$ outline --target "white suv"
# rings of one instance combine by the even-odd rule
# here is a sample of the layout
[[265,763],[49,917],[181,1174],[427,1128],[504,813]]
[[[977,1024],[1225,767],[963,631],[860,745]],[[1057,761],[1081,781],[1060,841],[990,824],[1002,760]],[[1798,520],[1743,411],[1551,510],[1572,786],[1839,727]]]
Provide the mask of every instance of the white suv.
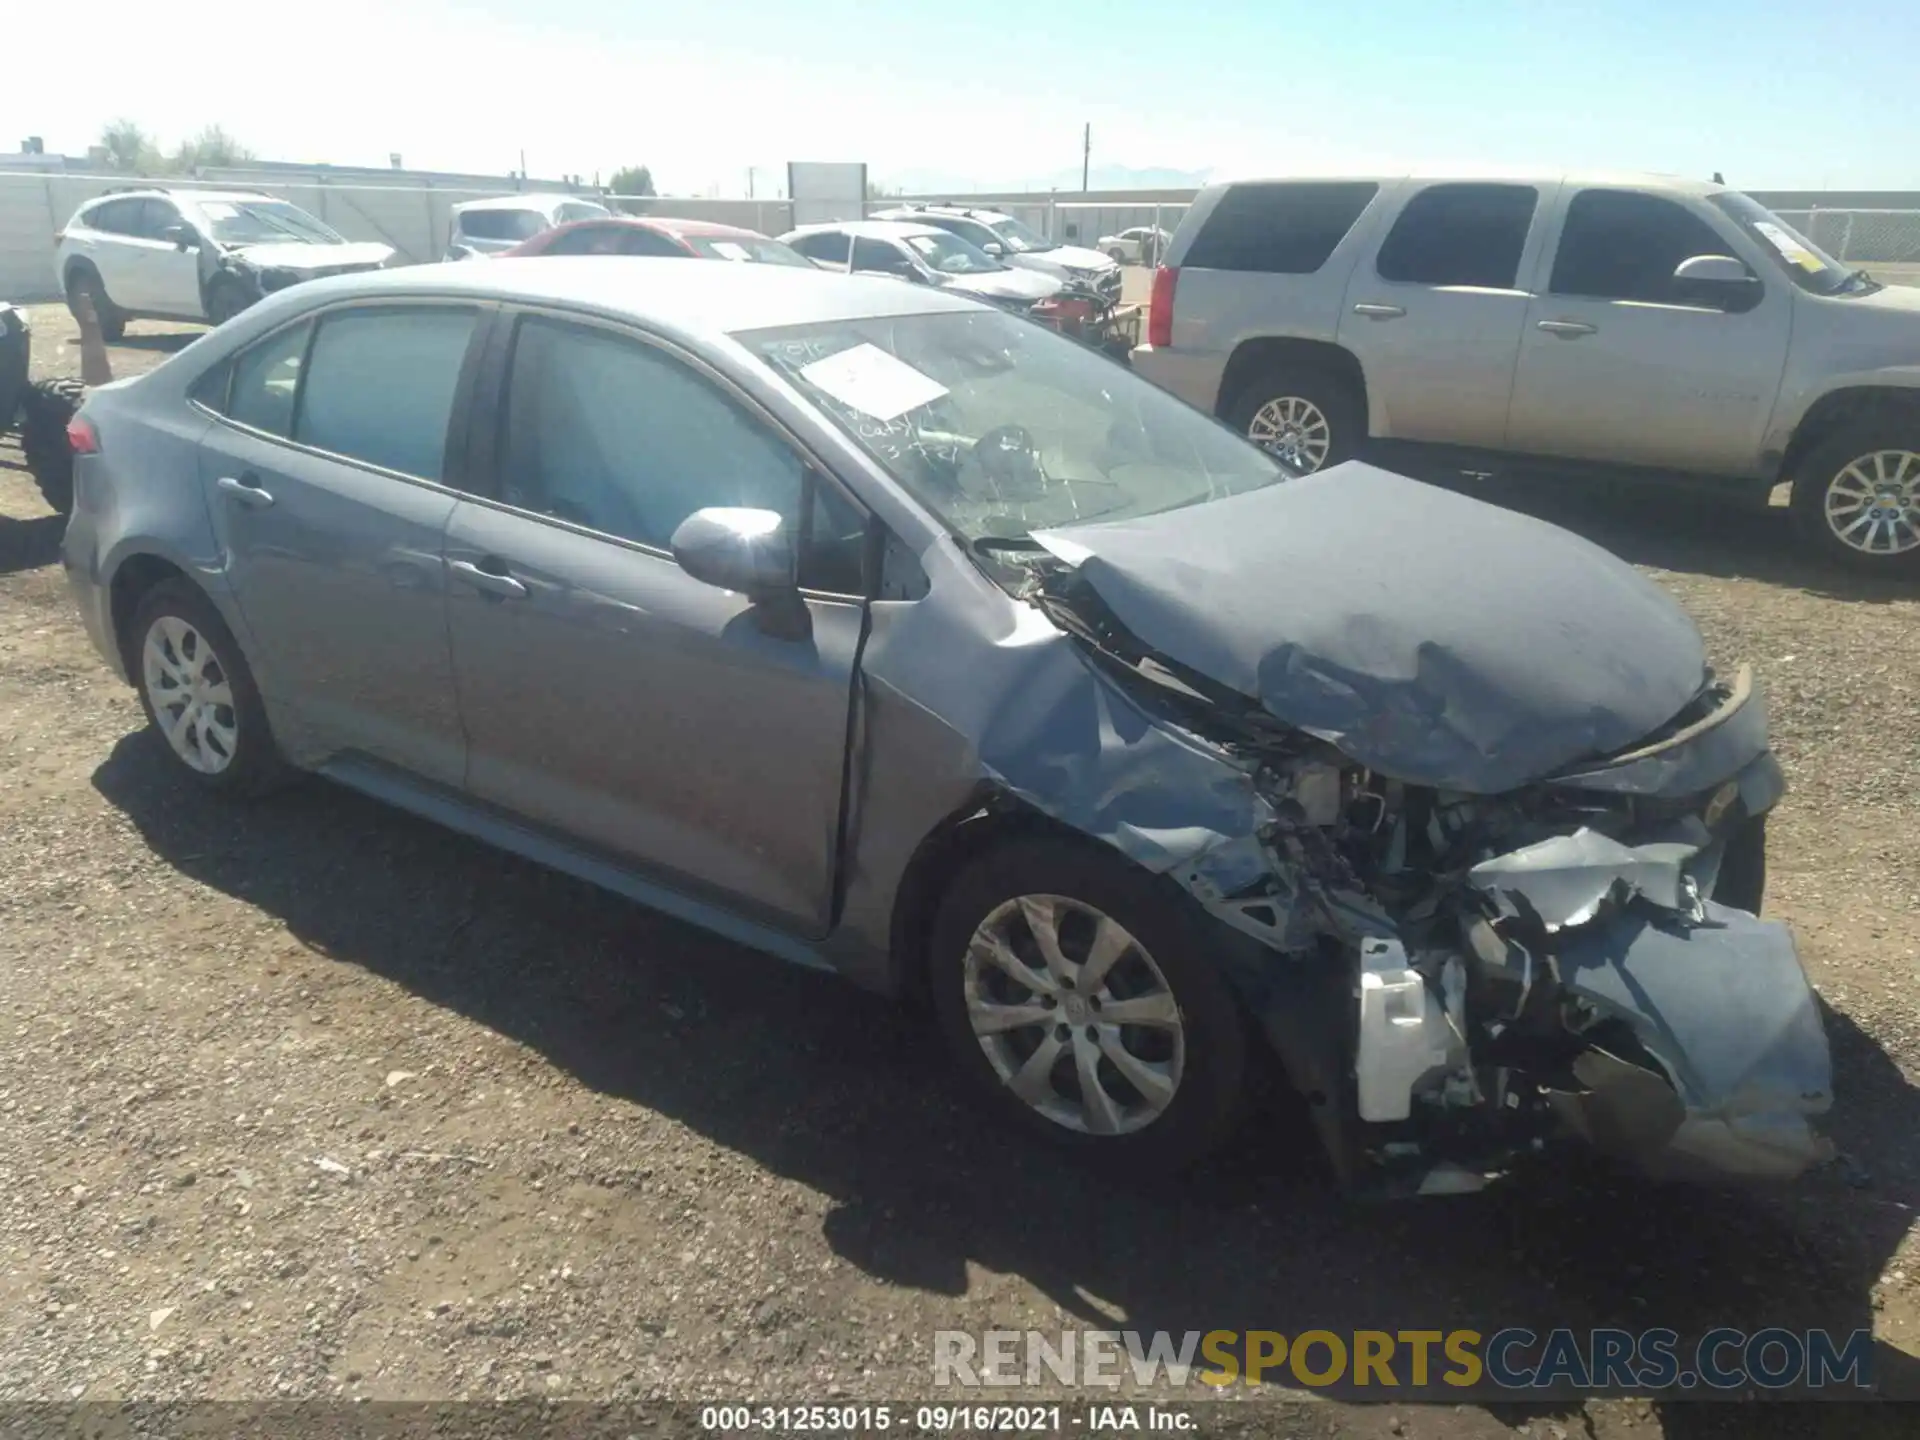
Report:
[[559,224],[610,217],[612,211],[597,202],[568,194],[518,194],[461,203],[452,207],[449,245],[444,258],[449,261],[501,254]]
[[114,191],[81,206],[58,235],[55,271],[71,308],[83,292],[91,298],[106,339],[119,339],[129,319],[146,318],[222,323],[272,291],[319,276],[381,268],[396,252],[387,244],[350,242],[316,218],[284,200],[252,191],[148,188]]

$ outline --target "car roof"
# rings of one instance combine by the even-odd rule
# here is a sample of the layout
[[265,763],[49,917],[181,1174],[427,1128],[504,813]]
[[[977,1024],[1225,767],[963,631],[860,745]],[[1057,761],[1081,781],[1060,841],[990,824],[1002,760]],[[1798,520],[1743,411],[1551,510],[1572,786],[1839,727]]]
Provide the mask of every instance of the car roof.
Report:
[[519,193],[511,195],[486,198],[458,203],[451,207],[454,213],[500,209],[510,210],[529,209],[547,212],[564,203],[575,202],[601,205],[596,197],[561,193]]
[[[770,238],[761,232],[720,222],[669,216],[619,216],[615,218],[679,236],[746,239],[765,239]],[[607,223],[604,221],[584,221],[579,224]]]
[[1209,189],[1227,185],[1315,182],[1391,183],[1409,180],[1423,184],[1442,183],[1506,183],[1542,186],[1565,184],[1577,187],[1631,187],[1673,194],[1706,197],[1729,188],[1721,184],[1670,174],[1617,170],[1550,171],[1526,168],[1489,166],[1429,166],[1389,172],[1362,172],[1301,170],[1290,173],[1252,173],[1230,176],[1209,184]]
[[940,203],[920,204],[916,203],[901,208],[915,212],[936,214],[959,218],[970,218],[984,223],[1015,218],[1005,212],[988,207],[974,207],[956,203]]
[[827,232],[841,232],[857,237],[885,239],[903,239],[915,236],[929,236],[946,234],[937,227],[907,221],[887,220],[860,220],[818,223],[798,227],[786,233],[797,235]]
[[280,293],[315,299],[439,296],[554,305],[628,318],[690,336],[711,338],[736,332],[837,320],[979,309],[981,304],[933,287],[906,286],[891,278],[846,275],[813,267],[695,264],[669,257],[506,257],[484,263],[454,262],[359,273],[309,282]]
[[238,189],[197,189],[154,186],[113,190],[84,202],[83,208],[109,201],[144,198],[160,198],[197,203],[216,201],[281,202],[282,197],[260,192]]

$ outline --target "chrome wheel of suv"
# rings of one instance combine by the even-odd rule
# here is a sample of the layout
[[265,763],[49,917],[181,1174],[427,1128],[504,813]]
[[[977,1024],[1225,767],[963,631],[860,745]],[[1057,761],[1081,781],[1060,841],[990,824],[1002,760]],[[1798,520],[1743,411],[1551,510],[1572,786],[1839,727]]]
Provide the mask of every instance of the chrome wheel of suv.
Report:
[[1844,545],[1869,556],[1903,555],[1920,547],[1920,453],[1903,449],[1883,449],[1861,454],[1844,465],[1826,485],[1823,507],[1826,523],[1834,537]]
[[975,931],[964,960],[964,989],[968,1020],[991,1067],[1010,1092],[1034,1111],[1070,1131],[1103,1136],[1128,1134],[1152,1123],[1168,1109],[1181,1083],[1187,1044],[1180,1011],[1169,982],[1145,947],[1119,922],[1085,902],[1057,895],[1032,894],[1005,901],[984,918]]
[[1327,417],[1314,402],[1301,396],[1285,395],[1266,400],[1253,415],[1247,426],[1248,438],[1271,452],[1289,469],[1299,474],[1313,473],[1325,464],[1332,445],[1332,429]]

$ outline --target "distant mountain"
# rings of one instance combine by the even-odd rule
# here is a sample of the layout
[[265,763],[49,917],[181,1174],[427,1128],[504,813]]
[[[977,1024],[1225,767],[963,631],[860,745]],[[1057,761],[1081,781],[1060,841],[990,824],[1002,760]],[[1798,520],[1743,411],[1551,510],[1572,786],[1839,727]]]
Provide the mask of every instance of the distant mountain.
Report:
[[[911,195],[927,195],[1043,191],[1077,192],[1082,186],[1078,168],[1025,175],[1004,171],[971,176],[931,169],[890,172],[876,169],[871,172],[874,183],[890,191]],[[1212,171],[1113,165],[1093,165],[1088,176],[1089,189],[1192,189],[1205,184]]]

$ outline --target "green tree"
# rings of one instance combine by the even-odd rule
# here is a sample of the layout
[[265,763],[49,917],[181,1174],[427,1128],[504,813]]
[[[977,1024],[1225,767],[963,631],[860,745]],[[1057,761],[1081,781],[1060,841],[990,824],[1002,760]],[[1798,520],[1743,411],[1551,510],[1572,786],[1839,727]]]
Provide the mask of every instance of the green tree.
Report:
[[614,194],[652,197],[657,194],[649,167],[643,165],[625,167],[614,172],[609,181],[609,188]]
[[98,142],[107,153],[107,160],[113,169],[130,174],[151,174],[164,168],[164,158],[150,134],[132,119],[121,118],[109,122],[102,131]]
[[175,169],[188,172],[204,168],[229,167],[246,164],[255,158],[254,153],[218,124],[210,124],[183,142],[174,159]]

